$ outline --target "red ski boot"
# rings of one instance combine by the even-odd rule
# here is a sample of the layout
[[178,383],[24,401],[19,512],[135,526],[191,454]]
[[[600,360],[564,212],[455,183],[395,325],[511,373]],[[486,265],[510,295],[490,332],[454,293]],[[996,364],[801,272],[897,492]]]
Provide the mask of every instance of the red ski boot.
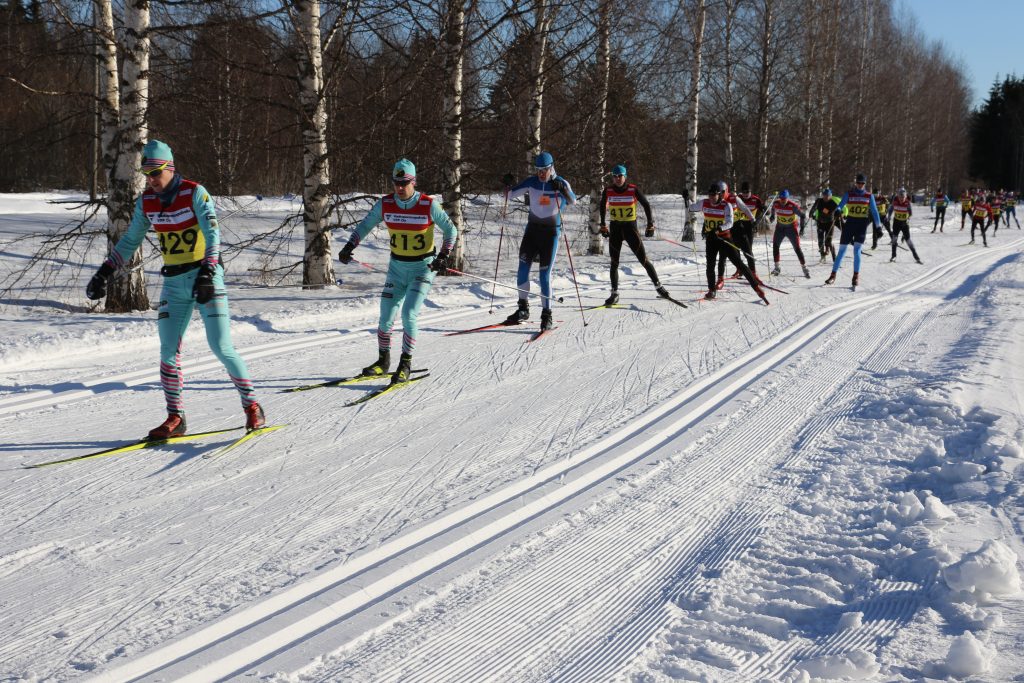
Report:
[[253,403],[244,409],[246,417],[246,431],[251,431],[259,429],[265,426],[266,422],[264,412],[259,403]]
[[173,413],[168,415],[167,419],[160,425],[149,432],[148,437],[149,440],[164,440],[176,436],[181,436],[186,434],[187,428],[184,414]]

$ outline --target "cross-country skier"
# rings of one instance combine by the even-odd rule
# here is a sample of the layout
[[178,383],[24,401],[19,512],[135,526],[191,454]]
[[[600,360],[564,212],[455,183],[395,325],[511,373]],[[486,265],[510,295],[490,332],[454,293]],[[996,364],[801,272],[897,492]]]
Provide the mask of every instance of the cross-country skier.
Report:
[[973,200],[972,207],[972,216],[971,239],[969,244],[975,244],[975,233],[976,229],[980,229],[984,246],[988,247],[986,234],[988,223],[991,219],[991,210],[989,204],[985,201],[983,197],[979,196]]
[[971,215],[974,197],[974,188],[970,188],[960,195],[961,210],[961,231],[965,230],[965,221],[967,216]]
[[858,286],[863,246],[869,224],[873,225],[875,231],[880,232],[880,219],[874,196],[865,189],[867,178],[863,173],[858,173],[855,178],[853,187],[845,193],[836,209],[840,212],[847,208],[840,238],[840,246],[830,275],[824,284],[833,284],[849,244],[853,243],[854,257],[854,270],[852,281],[854,287]]
[[[654,237],[655,226],[650,205],[646,197],[635,184],[626,182],[627,170],[624,165],[616,165],[611,172],[612,184],[604,188],[599,205],[600,233],[609,238],[610,270],[611,292],[604,305],[611,306],[618,302],[619,259],[623,242],[628,245],[649,276],[659,296],[665,298],[669,297],[669,293],[661,284],[654,266],[648,259],[638,228],[637,219],[637,205],[642,206],[646,219],[645,237]],[[606,221],[606,208],[610,221],[610,228]]]
[[[435,275],[450,266],[451,251],[456,242],[458,230],[441,206],[438,198],[424,194],[416,189],[416,167],[410,160],[402,158],[395,163],[392,173],[394,193],[380,198],[357,226],[339,254],[339,260],[344,264],[351,263],[353,251],[378,224],[383,222],[389,231],[391,255],[380,304],[380,314],[377,334],[379,355],[377,361],[362,370],[362,375],[383,375],[388,373],[390,365],[391,336],[395,318],[400,306],[404,331],[400,359],[391,379],[392,384],[408,381],[418,333],[418,313],[431,288]],[[439,251],[434,248],[434,227],[441,229],[443,241]]]
[[[517,287],[525,292],[530,290],[530,273],[534,258],[539,258],[539,279],[542,297],[541,330],[553,329],[551,306],[551,274],[561,234],[562,214],[563,207],[576,204],[576,197],[567,180],[558,176],[554,168],[554,158],[549,152],[543,151],[535,157],[535,175],[506,190],[509,202],[524,195],[528,196],[529,210],[527,224],[520,247]],[[507,323],[520,323],[529,319],[530,313],[527,298],[519,298],[518,309],[508,317]],[[514,179],[509,174],[504,179],[509,186]]]
[[[881,224],[892,240],[892,231],[887,217],[889,198],[878,188],[873,188],[874,199],[878,214],[881,218]],[[871,250],[876,250],[879,239],[882,237],[883,233],[879,226],[875,225],[872,236],[872,243]]]
[[1010,227],[1010,218],[1012,217],[1018,228],[1021,229],[1021,226],[1017,218],[1015,210],[1017,199],[1016,193],[1010,190],[1007,194],[1005,205],[1005,218],[1007,227]]
[[726,186],[723,181],[717,181],[710,186],[708,198],[696,201],[688,207],[688,211],[700,211],[703,216],[702,236],[706,241],[706,273],[708,288],[705,298],[710,300],[716,297],[716,283],[715,278],[717,257],[720,251],[724,252],[758,295],[768,305],[768,301],[763,290],[750,270],[743,261],[740,248],[731,241],[731,230],[733,223],[733,205],[737,206],[752,221],[754,216],[744,202],[735,196],[732,204],[725,200]]
[[214,204],[207,190],[195,181],[184,179],[176,172],[172,150],[163,142],[151,139],[143,149],[141,170],[146,180],[146,188],[136,202],[130,225],[87,286],[87,296],[94,301],[105,297],[108,277],[127,263],[141,244],[151,226],[157,232],[163,259],[161,273],[164,277],[157,320],[160,343],[160,377],[168,415],[164,422],[149,432],[149,439],[157,440],[186,434],[187,428],[182,394],[183,377],[180,357],[184,335],[198,304],[209,346],[226,369],[240,396],[248,431],[265,425],[264,412],[259,404],[245,363],[234,348],[231,340],[227,293],[219,260],[220,235]]
[[994,225],[993,236],[995,236],[998,230],[999,224],[1002,218],[1003,200],[1001,194],[988,195],[988,201],[990,208],[990,216],[991,214],[990,224]]
[[[733,217],[734,221],[731,233],[733,243],[747,254],[746,259],[749,268],[756,278],[756,262],[753,257],[753,243],[755,227],[759,217],[763,215],[766,207],[760,197],[751,192],[749,182],[743,181],[740,186],[739,197],[754,217],[754,220],[747,220],[745,213],[734,203]],[[723,250],[719,255],[718,266],[718,278],[716,285],[720,290],[724,285],[724,276],[727,254]],[[737,278],[742,274],[736,269],[732,277]]]
[[842,224],[842,213],[836,210],[840,200],[834,196],[830,188],[825,188],[822,192],[821,197],[817,198],[807,214],[816,221],[820,260],[821,264],[825,262],[826,256],[830,254],[834,263],[837,254],[832,240],[832,236],[836,226]]
[[[932,233],[935,233],[937,228],[942,233],[944,224],[947,205],[950,203],[950,198],[946,195],[942,189],[939,189],[933,198],[931,205],[935,215]],[[895,229],[893,229],[895,243]]]
[[890,262],[896,261],[898,242],[901,236],[909,248],[917,264],[922,264],[911,238],[909,228],[909,219],[912,215],[912,202],[905,188],[900,187],[889,208],[889,215],[892,219],[892,254]]
[[[804,255],[800,245],[800,236],[804,233],[806,222],[806,216],[799,204],[791,199],[789,190],[783,189],[771,208],[771,217],[777,221],[773,237],[773,258],[775,267],[771,274],[778,276],[781,272],[781,264],[780,247],[784,239],[790,240],[798,258],[805,277],[810,279],[810,274],[805,262]],[[797,227],[799,217],[799,234]]]

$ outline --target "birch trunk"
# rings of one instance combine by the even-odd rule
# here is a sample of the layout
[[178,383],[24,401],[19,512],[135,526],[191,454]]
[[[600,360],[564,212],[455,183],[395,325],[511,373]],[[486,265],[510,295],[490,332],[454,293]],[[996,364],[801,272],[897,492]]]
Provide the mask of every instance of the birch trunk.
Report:
[[610,26],[611,0],[601,0],[598,9],[598,48],[597,57],[598,101],[596,109],[598,120],[592,171],[593,188],[590,194],[589,228],[590,238],[588,250],[589,254],[599,255],[604,253],[604,239],[599,233],[600,215],[600,200],[604,183],[606,163],[607,106],[609,94],[610,74]]
[[760,62],[756,122],[758,137],[756,159],[756,187],[766,192],[765,188],[768,178],[769,109],[773,76],[774,59],[772,53],[774,49],[774,11],[773,0],[764,0],[763,7]]
[[[104,111],[104,162],[108,163],[107,232],[111,247],[122,237],[129,227],[136,199],[142,189],[143,179],[139,172],[141,148],[147,137],[148,90],[150,43],[148,34],[150,19],[149,0],[132,0],[125,5],[124,13],[125,35],[122,47],[122,75],[119,97],[116,92],[116,47],[109,40],[103,50]],[[123,312],[149,309],[150,305],[146,291],[140,249],[125,263],[123,275],[111,280],[104,310],[110,312]],[[112,11],[107,3],[107,7],[100,12],[104,35],[112,38],[114,34]],[[115,77],[111,79],[111,64]]]
[[531,60],[532,76],[530,102],[528,112],[528,148],[527,159],[528,167],[532,167],[533,159],[541,150],[541,133],[543,98],[546,82],[545,64],[547,53],[547,42],[551,21],[550,0],[533,0],[535,20]]
[[[688,196],[694,200],[697,195],[698,145],[699,106],[700,102],[700,82],[702,66],[704,29],[706,20],[706,7],[705,0],[697,0],[695,7],[694,16],[690,25],[693,40],[687,118],[687,177],[686,181]],[[689,212],[683,237],[684,241],[695,241],[693,213]]]
[[[442,161],[443,207],[460,230],[463,226],[463,216],[461,207],[463,98],[463,85],[465,50],[465,32],[466,10],[465,0],[449,0],[447,10],[444,14],[443,43],[445,84],[444,88],[442,121],[445,148]],[[462,238],[460,236],[453,251],[455,269],[465,270],[465,258]]]
[[302,40],[302,48],[298,56],[299,98],[302,116],[303,165],[304,169],[303,202],[303,217],[305,244],[303,268],[303,286],[314,286],[334,284],[334,274],[331,252],[331,236],[326,226],[330,193],[329,186],[330,178],[327,147],[327,117],[323,77],[319,0],[296,0],[294,4],[298,20],[298,30]]

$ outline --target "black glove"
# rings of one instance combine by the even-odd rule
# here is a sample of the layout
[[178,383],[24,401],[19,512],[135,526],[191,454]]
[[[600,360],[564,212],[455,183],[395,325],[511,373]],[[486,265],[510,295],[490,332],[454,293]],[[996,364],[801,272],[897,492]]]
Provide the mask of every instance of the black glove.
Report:
[[104,262],[95,274],[91,278],[86,288],[87,297],[91,300],[99,300],[106,296],[106,286],[109,276],[113,273],[114,269],[109,263]]
[[192,293],[197,303],[201,305],[207,303],[213,298],[215,293],[213,280],[214,272],[213,267],[205,264],[200,266],[198,274],[194,282]]
[[515,177],[510,173],[506,173],[502,178],[502,182],[505,187],[510,187],[515,184]]
[[645,231],[645,237],[654,237],[655,233],[655,226],[653,225],[648,225]]
[[429,268],[436,273],[444,273],[451,264],[451,255],[450,250],[442,248],[430,265]]
[[805,230],[802,229],[801,231],[800,229],[799,236],[802,238],[806,237],[805,236]]
[[599,234],[604,237],[608,237],[610,233],[608,228],[607,226],[603,224],[599,226]]
[[565,180],[560,177],[556,177],[551,180],[553,189],[558,192],[564,195],[567,195],[567,184]]
[[339,261],[344,264],[349,264],[352,260],[352,254],[356,246],[351,243],[346,243],[339,253]]

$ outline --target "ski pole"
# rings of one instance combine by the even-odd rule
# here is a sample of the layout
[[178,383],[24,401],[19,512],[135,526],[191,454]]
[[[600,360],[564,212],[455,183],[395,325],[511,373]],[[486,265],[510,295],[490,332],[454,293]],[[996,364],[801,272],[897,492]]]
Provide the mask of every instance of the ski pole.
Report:
[[578,280],[575,271],[571,254],[571,249],[568,240],[567,235],[563,229],[563,237],[565,244],[571,271],[577,295],[581,317],[585,328],[588,324],[583,311],[582,301],[579,289]]
[[[506,186],[505,191],[505,195],[499,234],[499,243],[496,258],[494,280],[497,280],[503,238],[504,226],[507,219],[507,215],[508,197],[510,188]],[[490,305],[488,313],[493,315],[493,305],[495,294],[495,287],[492,286]]]
[[[541,294],[536,293],[509,285],[490,279],[467,273],[448,267],[445,271],[463,276],[472,278],[498,286],[501,286],[516,291],[525,296],[533,296],[542,297]],[[564,302],[564,297],[558,296],[553,298],[560,303]]]

